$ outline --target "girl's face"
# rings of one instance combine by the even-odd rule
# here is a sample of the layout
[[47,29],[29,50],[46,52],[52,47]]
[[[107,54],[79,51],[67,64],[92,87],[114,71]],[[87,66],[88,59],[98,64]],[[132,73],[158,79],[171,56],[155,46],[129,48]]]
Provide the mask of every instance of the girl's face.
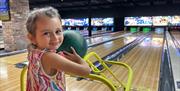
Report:
[[34,41],[38,48],[42,49],[46,48],[51,50],[55,50],[56,49],[62,44],[63,40],[63,34],[62,25],[59,19],[60,18],[51,18],[47,17],[43,17],[39,19],[36,22],[36,34],[34,40]]

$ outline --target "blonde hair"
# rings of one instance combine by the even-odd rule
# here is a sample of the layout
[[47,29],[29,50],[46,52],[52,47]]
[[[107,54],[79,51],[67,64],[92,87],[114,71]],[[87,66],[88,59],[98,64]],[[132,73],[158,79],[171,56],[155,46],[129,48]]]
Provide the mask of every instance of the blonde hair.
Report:
[[36,26],[36,22],[38,19],[39,18],[43,16],[49,17],[50,18],[54,18],[58,17],[60,20],[61,23],[61,17],[59,13],[58,14],[58,10],[52,7],[46,7],[42,8],[36,9],[30,12],[27,19],[26,24],[26,28],[28,32],[29,33],[33,35],[35,35]]

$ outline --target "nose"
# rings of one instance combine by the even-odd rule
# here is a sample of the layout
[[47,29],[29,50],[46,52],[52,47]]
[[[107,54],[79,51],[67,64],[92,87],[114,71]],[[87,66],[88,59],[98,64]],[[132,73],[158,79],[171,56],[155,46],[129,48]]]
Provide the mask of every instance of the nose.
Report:
[[51,41],[58,41],[58,35],[54,33],[52,33],[51,36]]

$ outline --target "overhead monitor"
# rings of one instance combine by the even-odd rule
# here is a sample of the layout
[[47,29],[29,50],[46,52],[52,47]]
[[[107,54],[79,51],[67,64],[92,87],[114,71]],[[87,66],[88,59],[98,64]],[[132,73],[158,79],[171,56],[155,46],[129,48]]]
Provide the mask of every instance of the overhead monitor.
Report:
[[168,26],[169,21],[171,17],[169,16],[153,16],[153,26]]
[[91,25],[94,26],[113,26],[114,24],[114,19],[112,18],[92,18],[91,21]]
[[74,26],[88,26],[89,25],[88,20],[88,18],[83,18],[79,19],[75,19],[74,22]]
[[125,17],[124,21],[124,25],[127,26],[152,26],[152,17],[146,17],[142,16],[144,17]]
[[180,26],[180,16],[172,16],[169,23],[171,27],[172,26]]
[[92,18],[91,21],[91,25],[94,26],[103,26],[103,18]]
[[65,26],[88,26],[89,25],[88,20],[88,18],[83,18],[79,19],[62,19],[62,25]]
[[103,18],[103,25],[106,26],[113,26],[114,24],[114,18]]

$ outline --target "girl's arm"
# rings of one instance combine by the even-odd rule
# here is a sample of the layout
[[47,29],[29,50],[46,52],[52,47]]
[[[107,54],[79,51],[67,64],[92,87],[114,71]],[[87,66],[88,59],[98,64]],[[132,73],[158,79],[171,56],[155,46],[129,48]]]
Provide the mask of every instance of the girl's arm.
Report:
[[55,53],[51,52],[49,52],[45,53],[42,57],[42,61],[47,67],[48,65],[48,69],[52,69],[61,70],[67,73],[73,74],[76,75],[84,76],[90,74],[90,68],[87,63],[83,60],[82,60],[81,56],[80,58],[78,54],[77,56],[77,54],[73,48],[73,54],[68,53],[70,54],[65,53],[68,54],[64,57]]

